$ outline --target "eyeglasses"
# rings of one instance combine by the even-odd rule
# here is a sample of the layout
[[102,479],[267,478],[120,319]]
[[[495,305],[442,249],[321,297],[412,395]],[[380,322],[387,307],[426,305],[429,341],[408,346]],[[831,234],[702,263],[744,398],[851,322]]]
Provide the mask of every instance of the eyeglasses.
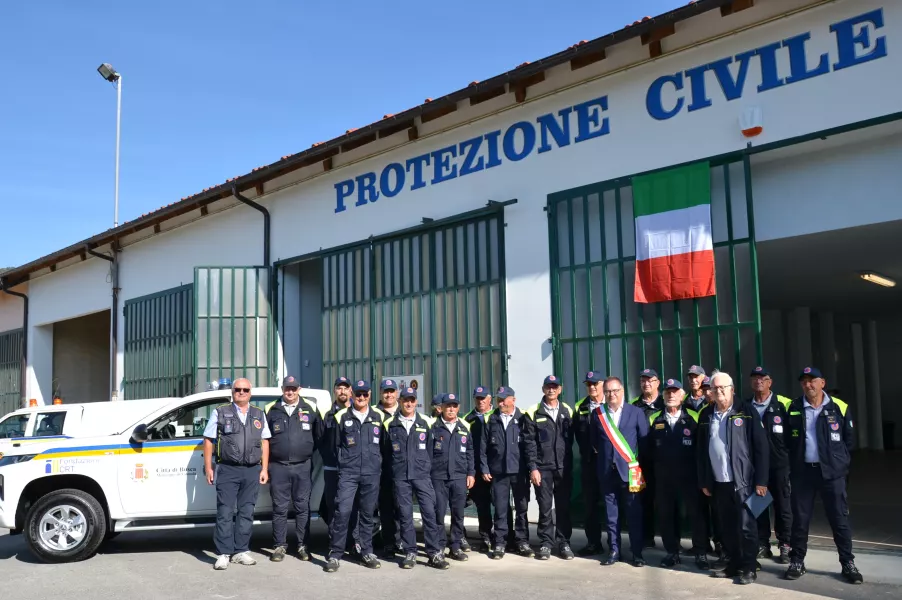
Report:
[[368,392],[357,392],[356,394],[355,392],[355,397],[364,397],[368,396]]
[[233,388],[234,393],[250,393],[251,389],[249,388]]
[[286,387],[282,389],[286,392],[292,391],[293,392],[297,392],[299,388],[297,387]]
[[622,388],[615,388],[617,389],[613,389],[605,390],[603,391],[604,395],[614,395],[619,393],[623,391]]
[[714,386],[712,389],[716,392],[720,393],[724,393],[729,389],[733,387],[731,386]]

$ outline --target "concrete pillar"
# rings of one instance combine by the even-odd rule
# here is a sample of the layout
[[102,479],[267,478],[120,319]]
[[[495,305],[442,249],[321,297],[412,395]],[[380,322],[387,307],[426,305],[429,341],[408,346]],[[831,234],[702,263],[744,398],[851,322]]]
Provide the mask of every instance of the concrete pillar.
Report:
[[789,330],[790,353],[789,360],[791,375],[795,378],[805,366],[810,366],[813,359],[811,336],[811,326],[810,309],[806,307],[797,307],[789,313],[790,332]]
[[114,389],[111,392],[111,400],[125,400],[124,389],[125,372],[124,365],[125,341],[126,325],[124,315],[124,301],[120,295],[118,310],[119,311],[116,356],[115,358],[117,379],[113,384]]
[[834,322],[834,315],[832,311],[818,312],[820,347],[820,353],[822,357],[821,364],[819,367],[827,382],[827,386],[833,388],[840,388],[837,376],[836,353],[835,327]]
[[882,425],[883,421],[882,414],[881,389],[879,375],[879,363],[877,329],[875,320],[869,320],[867,324],[867,357],[868,363],[867,396],[869,434],[870,448],[877,450],[884,450],[884,445]]
[[869,434],[869,423],[871,419],[866,401],[865,375],[865,363],[862,325],[854,322],[851,326],[852,348],[854,376],[854,399],[853,406],[858,409],[857,414],[852,417],[858,420],[858,447],[864,449],[870,447],[871,441]]
[[40,407],[52,401],[53,353],[53,324],[29,327],[28,336],[27,374],[26,385],[26,407],[31,399],[35,399]]

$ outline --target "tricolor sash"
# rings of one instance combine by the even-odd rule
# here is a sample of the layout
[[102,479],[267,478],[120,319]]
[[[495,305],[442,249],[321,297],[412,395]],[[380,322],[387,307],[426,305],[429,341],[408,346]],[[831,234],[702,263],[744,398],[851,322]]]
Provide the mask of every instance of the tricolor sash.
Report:
[[629,471],[629,481],[628,483],[630,492],[640,492],[645,488],[646,484],[639,464],[635,454],[612,419],[608,406],[605,404],[596,409],[599,421],[614,448],[623,460],[627,463]]

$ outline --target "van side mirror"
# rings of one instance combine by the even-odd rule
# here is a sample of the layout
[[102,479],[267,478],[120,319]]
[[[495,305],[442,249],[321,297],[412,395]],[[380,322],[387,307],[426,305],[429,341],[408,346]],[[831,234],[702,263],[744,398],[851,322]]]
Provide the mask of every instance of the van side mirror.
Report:
[[133,431],[131,438],[134,442],[139,443],[145,443],[148,439],[148,429],[146,424],[138,424]]

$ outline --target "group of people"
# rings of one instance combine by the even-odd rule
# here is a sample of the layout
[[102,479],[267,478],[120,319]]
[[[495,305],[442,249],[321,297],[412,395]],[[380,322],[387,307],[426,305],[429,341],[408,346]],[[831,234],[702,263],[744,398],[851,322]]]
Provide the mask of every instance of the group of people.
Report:
[[[379,383],[379,403],[373,404],[369,382],[336,378],[332,408],[324,414],[300,397],[300,385],[293,376],[283,379],[283,397],[262,410],[250,405],[251,385],[245,378],[233,383],[233,402],[217,408],[205,429],[204,456],[207,481],[217,488],[216,569],[255,562],[248,552],[254,506],[260,483],[270,482],[273,507],[273,561],[282,561],[287,553],[287,514],[293,505],[299,558],[308,561],[312,453],[319,451],[325,469],[321,513],[330,530],[324,571],[336,572],[346,551],[370,569],[382,566],[374,550],[378,539],[385,557],[402,556],[401,568],[414,568],[418,556],[412,507],[418,504],[429,567],[449,569],[446,557],[465,562],[470,548],[464,527],[464,512],[469,497],[477,508],[481,549],[497,561],[509,552],[546,561],[553,554],[572,561],[570,512],[574,467],[574,445],[578,446],[587,545],[576,553],[583,556],[603,555],[601,515],[606,515],[608,551],[601,565],[623,562],[620,510],[626,511],[632,565],[646,566],[643,549],[655,546],[655,535],[660,533],[666,554],[660,566],[673,567],[681,562],[681,513],[690,522],[696,567],[745,584],[754,582],[763,556],[788,565],[786,579],[804,576],[808,533],[816,493],[822,496],[845,578],[853,584],[864,581],[854,562],[845,487],[853,441],[853,423],[847,403],[824,392],[825,380],[817,368],[806,367],[800,375],[801,396],[793,400],[772,393],[770,373],[758,366],[749,375],[753,397],[739,401],[730,375],[693,366],[688,371],[686,389],[678,379],[661,380],[652,368],[639,372],[640,395],[627,402],[623,380],[589,370],[584,379],[586,395],[572,408],[562,400],[562,384],[553,374],[543,380],[541,401],[521,411],[514,390],[504,385],[493,392],[481,385],[473,390],[473,410],[461,417],[459,398],[451,392],[433,396],[431,416],[418,412],[418,390],[385,378]],[[527,512],[532,486],[538,506],[538,550],[530,544]],[[772,507],[777,553],[770,545]],[[443,523],[450,510],[450,538]]]

